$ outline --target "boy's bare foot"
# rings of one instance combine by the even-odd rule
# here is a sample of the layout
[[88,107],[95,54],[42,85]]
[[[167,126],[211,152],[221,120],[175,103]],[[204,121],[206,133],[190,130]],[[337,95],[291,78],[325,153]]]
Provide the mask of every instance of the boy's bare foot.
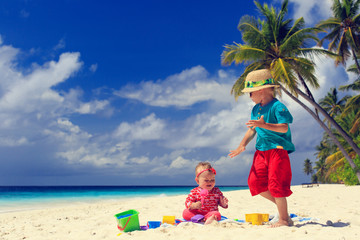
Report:
[[205,225],[210,224],[215,221],[217,221],[216,217],[217,216],[213,215],[207,219],[204,224]]
[[285,226],[293,226],[294,223],[293,222],[291,218],[289,216],[287,221],[285,220],[280,220],[279,218],[279,221],[269,226],[271,228],[275,228]]
[[289,221],[280,220],[279,221],[275,223],[270,225],[269,227],[271,228],[275,228],[285,226],[290,226],[288,222]]

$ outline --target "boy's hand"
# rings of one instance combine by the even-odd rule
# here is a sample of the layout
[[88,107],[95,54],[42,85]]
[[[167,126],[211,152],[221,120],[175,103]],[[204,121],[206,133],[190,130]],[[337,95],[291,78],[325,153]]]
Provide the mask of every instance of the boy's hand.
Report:
[[242,146],[240,147],[235,150],[230,150],[230,153],[227,155],[231,158],[232,158],[238,155],[244,151],[246,150],[245,147],[246,146]]
[[253,129],[257,127],[263,127],[266,123],[264,119],[264,117],[262,114],[261,117],[259,120],[249,120],[246,124],[248,128],[252,128]]
[[201,201],[197,201],[199,202],[195,202],[191,204],[191,209],[201,209],[202,206]]
[[228,206],[228,199],[226,197],[222,196],[220,199],[220,206],[224,208],[227,208]]

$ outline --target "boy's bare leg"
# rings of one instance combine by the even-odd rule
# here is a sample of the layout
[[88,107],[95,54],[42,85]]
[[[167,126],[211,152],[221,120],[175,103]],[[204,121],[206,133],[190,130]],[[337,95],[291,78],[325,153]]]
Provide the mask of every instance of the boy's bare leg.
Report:
[[280,197],[282,198],[275,198],[275,203],[278,209],[279,215],[279,221],[271,226],[272,227],[289,226],[290,224],[288,219],[289,219],[287,204],[287,199],[284,197]]
[[267,191],[260,193],[261,196],[271,201],[276,204],[275,199],[271,194],[268,189]]
[[259,194],[261,195],[261,196],[271,201],[276,204],[279,214],[279,221],[276,223],[272,225],[272,227],[287,226],[289,226],[290,225],[288,221],[289,216],[288,214],[287,201],[285,197],[281,198],[274,198],[268,190]]

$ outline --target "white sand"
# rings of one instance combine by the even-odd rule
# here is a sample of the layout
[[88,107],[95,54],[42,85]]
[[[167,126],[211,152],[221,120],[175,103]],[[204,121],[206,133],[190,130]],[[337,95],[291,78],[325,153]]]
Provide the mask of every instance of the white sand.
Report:
[[[140,212],[139,217],[140,225],[146,225],[147,221],[161,221],[163,216],[173,215],[181,219],[186,195],[171,197],[146,198],[121,201],[113,200],[82,204],[75,204],[63,206],[47,207],[43,209],[4,213],[0,214],[0,240],[10,239],[15,240],[20,239],[43,240],[69,239],[73,240],[84,239],[140,239],[144,240],[153,239],[159,240],[178,239],[222,239],[226,240],[233,239],[338,239],[355,240],[360,239],[360,186],[349,187],[342,185],[320,185],[319,187],[305,188],[301,186],[292,186],[293,195],[288,198],[289,212],[302,217],[308,217],[319,218],[314,222],[296,222],[293,227],[270,228],[266,225],[256,226],[246,223],[217,223],[206,226],[190,223],[183,223],[176,227],[151,229],[146,231],[135,231],[116,236],[119,232],[114,214],[131,209],[135,209]],[[248,190],[224,192],[229,201],[229,209],[220,209],[221,214],[231,219],[245,219],[245,213],[252,213],[256,212],[272,214],[276,213],[275,205],[260,197],[251,197]]]

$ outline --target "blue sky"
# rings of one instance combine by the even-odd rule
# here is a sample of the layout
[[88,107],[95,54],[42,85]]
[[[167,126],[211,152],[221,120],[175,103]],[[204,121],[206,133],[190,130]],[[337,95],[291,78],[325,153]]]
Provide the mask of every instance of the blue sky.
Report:
[[[222,1],[156,1],[64,0],[60,1],[30,0],[8,0],[0,2],[0,164],[0,185],[194,185],[194,167],[198,161],[210,161],[218,171],[217,183],[223,185],[246,185],[247,177],[254,151],[254,143],[249,145],[246,152],[233,159],[226,158],[229,150],[237,147],[247,129],[245,125],[253,105],[245,95],[236,102],[230,94],[231,87],[245,66],[221,66],[220,57],[226,43],[241,42],[241,35],[237,28],[238,21],[244,14],[257,15],[253,1],[228,0]],[[295,119],[291,127],[297,151],[291,155],[293,171],[293,184],[299,184],[310,180],[302,173],[304,159],[308,158],[314,161],[314,148],[321,139],[322,131],[307,113],[289,99],[283,96],[282,101],[287,104]],[[314,91],[316,98],[322,98],[329,88],[345,84],[352,79],[341,67],[335,68],[333,62],[327,59],[318,59],[317,75],[322,88]],[[303,16],[309,25],[330,16],[330,1],[290,0],[289,17],[296,18]],[[280,6],[278,0],[267,3]]]

